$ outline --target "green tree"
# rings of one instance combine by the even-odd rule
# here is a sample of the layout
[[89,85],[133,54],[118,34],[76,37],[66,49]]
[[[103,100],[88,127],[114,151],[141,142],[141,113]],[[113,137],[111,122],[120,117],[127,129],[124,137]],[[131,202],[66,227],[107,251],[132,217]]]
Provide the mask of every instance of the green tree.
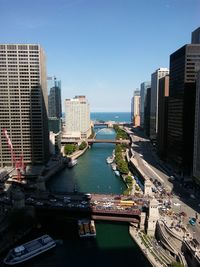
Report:
[[69,155],[73,153],[75,150],[76,152],[76,145],[72,144],[66,144],[64,147],[64,151],[65,155]]
[[82,150],[86,148],[87,147],[87,143],[84,141],[80,144],[79,149],[80,150]]
[[133,180],[131,176],[127,176],[125,179],[125,182],[128,184],[132,184],[133,182]]

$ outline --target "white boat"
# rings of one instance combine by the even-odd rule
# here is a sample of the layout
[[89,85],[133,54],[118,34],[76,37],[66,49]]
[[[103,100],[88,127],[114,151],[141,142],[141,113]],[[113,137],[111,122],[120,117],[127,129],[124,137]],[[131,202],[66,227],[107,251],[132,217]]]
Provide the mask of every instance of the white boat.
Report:
[[120,176],[120,172],[116,170],[114,171],[116,176]]
[[117,170],[117,166],[116,163],[112,163],[111,166],[113,171],[116,171]]
[[74,159],[74,161],[72,158],[72,160],[68,162],[67,166],[70,168],[76,165],[78,161],[76,160],[78,159]]
[[106,161],[109,165],[110,164],[113,162],[114,158],[110,156],[110,157],[107,158]]
[[4,263],[7,265],[15,265],[26,261],[38,255],[47,251],[56,246],[56,242],[48,235],[44,235],[40,237],[21,245],[14,248],[9,251],[5,259],[4,258]]

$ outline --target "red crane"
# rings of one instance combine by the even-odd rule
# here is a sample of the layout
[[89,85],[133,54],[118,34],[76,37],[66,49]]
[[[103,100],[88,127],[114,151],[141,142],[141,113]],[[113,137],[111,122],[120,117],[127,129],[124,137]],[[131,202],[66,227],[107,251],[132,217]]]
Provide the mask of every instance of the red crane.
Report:
[[12,159],[12,164],[14,165],[17,172],[17,180],[20,181],[21,181],[21,175],[22,171],[26,170],[25,169],[25,166],[23,160],[23,154],[21,155],[19,159],[17,159],[14,151],[12,143],[9,136],[6,128],[3,128],[3,133],[6,138],[8,146],[10,150]]

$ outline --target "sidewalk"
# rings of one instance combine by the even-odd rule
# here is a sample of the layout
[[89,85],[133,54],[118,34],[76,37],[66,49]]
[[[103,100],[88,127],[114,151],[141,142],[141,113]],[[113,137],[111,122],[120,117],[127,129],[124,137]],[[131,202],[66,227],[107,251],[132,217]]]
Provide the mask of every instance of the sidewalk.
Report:
[[135,241],[140,248],[143,253],[145,256],[149,261],[153,267],[160,267],[165,265],[163,264],[155,258],[151,252],[150,253],[150,248],[147,248],[144,244],[139,235],[139,231],[136,230],[135,227],[131,226],[129,228],[129,232],[134,241]]

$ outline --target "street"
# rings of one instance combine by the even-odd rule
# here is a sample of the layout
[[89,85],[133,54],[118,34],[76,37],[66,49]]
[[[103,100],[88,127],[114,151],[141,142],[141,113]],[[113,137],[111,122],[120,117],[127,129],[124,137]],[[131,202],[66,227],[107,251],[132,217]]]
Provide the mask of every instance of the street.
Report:
[[[200,209],[199,204],[196,198],[191,198],[189,192],[184,188],[180,182],[175,180],[172,182],[168,181],[170,175],[172,175],[172,171],[168,170],[168,166],[165,165],[158,157],[155,152],[155,150],[150,141],[144,137],[142,132],[135,132],[132,136],[133,143],[131,148],[134,150],[135,156],[134,158],[136,159],[139,167],[147,177],[157,179],[168,192],[172,192],[172,196],[170,198],[172,203],[171,208],[173,212],[177,213],[184,212],[186,216],[183,221],[183,222],[192,235],[200,242]],[[189,223],[189,218],[195,218],[197,214],[198,217],[197,222],[194,226]]]

